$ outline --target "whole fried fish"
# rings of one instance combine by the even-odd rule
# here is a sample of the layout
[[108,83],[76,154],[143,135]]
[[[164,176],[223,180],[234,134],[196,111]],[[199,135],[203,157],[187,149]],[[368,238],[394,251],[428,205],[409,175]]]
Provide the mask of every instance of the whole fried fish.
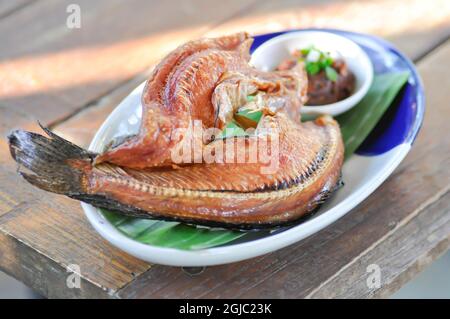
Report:
[[[8,135],[11,155],[21,166],[20,174],[31,184],[48,191],[61,194],[104,208],[118,211],[126,215],[240,229],[254,229],[272,227],[293,223],[323,202],[340,185],[340,175],[343,159],[343,144],[338,124],[331,117],[323,116],[311,122],[300,123],[300,109],[305,99],[307,84],[305,73],[301,65],[292,70],[276,72],[257,71],[248,64],[251,39],[246,33],[231,36],[190,42],[170,53],[156,68],[148,81],[143,94],[143,120],[138,134],[102,154],[97,154],[84,150],[43,128],[48,136],[17,130]],[[238,136],[218,136],[216,130],[209,138],[200,137],[199,149],[202,161],[198,161],[194,154],[190,154],[184,163],[174,162],[174,153],[192,145],[197,137],[190,129],[194,120],[201,121],[202,129],[222,129],[234,118],[236,111],[243,109],[262,113],[261,119],[249,134]]]

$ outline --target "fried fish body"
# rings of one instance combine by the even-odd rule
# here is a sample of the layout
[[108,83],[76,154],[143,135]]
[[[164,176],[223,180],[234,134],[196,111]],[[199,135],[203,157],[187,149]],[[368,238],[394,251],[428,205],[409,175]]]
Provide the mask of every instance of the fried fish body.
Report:
[[[334,191],[339,183],[343,154],[343,145],[338,124],[328,117],[293,128],[291,120],[282,112],[263,120],[268,126],[279,128],[279,156],[276,169],[269,173],[263,173],[267,163],[219,163],[186,165],[177,169],[167,168],[134,169],[122,167],[107,163],[94,165],[95,154],[86,151],[66,141],[47,130],[50,138],[24,131],[15,131],[9,137],[12,158],[32,172],[21,172],[22,176],[32,184],[45,190],[62,194],[100,207],[118,211],[125,215],[178,221],[237,229],[254,229],[272,227],[292,223],[313,210]],[[208,147],[232,143],[238,158],[240,152],[247,152],[252,139],[257,140],[261,138],[256,135],[252,137],[238,137],[214,141]],[[249,158],[248,152],[241,157]]]

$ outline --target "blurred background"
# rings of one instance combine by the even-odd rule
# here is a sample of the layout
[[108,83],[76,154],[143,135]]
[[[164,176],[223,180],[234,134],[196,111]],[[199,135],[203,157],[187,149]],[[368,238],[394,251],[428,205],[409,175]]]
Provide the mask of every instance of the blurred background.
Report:
[[[254,34],[306,27],[318,27],[335,28],[374,34],[389,40],[414,61],[418,61],[429,52],[447,40],[450,34],[450,0],[351,0],[347,1],[325,0],[242,0],[222,1],[188,0],[182,1],[122,0],[0,0],[0,105],[4,116],[9,116],[16,126],[38,119],[49,125],[60,134],[78,144],[86,145],[104,118],[130,90],[145,79],[152,65],[168,52],[183,42],[203,36],[215,36],[244,30]],[[394,295],[393,298],[426,297],[450,298],[450,254],[447,253]],[[39,298],[22,284],[0,272],[0,298]],[[67,18],[73,11],[67,8],[74,3],[80,10],[80,24]],[[0,165],[13,165],[0,159]],[[1,127],[6,131],[10,127]]]

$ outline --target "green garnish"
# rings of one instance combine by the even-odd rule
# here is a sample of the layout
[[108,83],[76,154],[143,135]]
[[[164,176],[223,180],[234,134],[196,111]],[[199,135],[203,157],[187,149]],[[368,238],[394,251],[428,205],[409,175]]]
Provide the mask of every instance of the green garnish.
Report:
[[237,122],[233,120],[234,121],[229,122],[223,130],[217,137],[219,139],[223,139],[232,137],[243,136],[248,136],[248,135],[244,130]]
[[321,69],[319,64],[314,62],[307,62],[306,65],[306,70],[310,75],[314,75],[320,72]]
[[334,82],[336,82],[338,77],[338,74],[335,69],[330,66],[326,66],[325,69],[326,75],[328,79]]
[[329,55],[328,57],[324,57],[324,59],[323,60],[319,60],[319,63],[322,65],[320,66],[324,68],[328,67],[332,67],[333,62],[334,62],[332,58]]
[[256,122],[257,123],[259,122],[262,116],[262,111],[256,111],[245,109],[242,110],[237,112],[236,115],[241,116],[248,118],[248,119]]
[[309,53],[313,48],[313,46],[308,47],[310,48],[305,48],[300,50],[300,51],[303,56],[307,56]]
[[[324,70],[328,79],[333,82],[337,81],[338,75],[337,71],[332,67],[334,61],[328,52],[323,52],[312,46],[311,47],[302,49],[300,50],[301,56],[298,60],[301,61],[306,61],[305,67],[308,74],[314,75]],[[315,55],[314,60],[308,60],[308,55]]]
[[246,102],[251,102],[255,100],[255,96],[253,95],[248,95],[246,99],[248,101]]
[[[244,136],[249,136],[249,134],[245,131],[250,128],[256,128],[263,115],[263,112],[259,110],[254,110],[243,108],[234,114],[233,120],[229,122],[219,135],[218,134],[217,138],[222,139],[233,137]],[[247,96],[247,101],[252,101],[256,97],[253,95]]]

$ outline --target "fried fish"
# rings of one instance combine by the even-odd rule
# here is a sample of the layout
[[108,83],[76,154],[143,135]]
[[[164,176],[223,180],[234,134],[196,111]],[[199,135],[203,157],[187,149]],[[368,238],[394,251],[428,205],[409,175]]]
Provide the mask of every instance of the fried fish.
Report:
[[[117,211],[130,216],[168,220],[238,229],[255,229],[273,227],[293,223],[319,206],[339,185],[344,150],[339,125],[331,117],[321,116],[314,121],[300,123],[300,109],[306,97],[307,80],[302,66],[286,71],[266,72],[259,71],[248,65],[251,39],[245,32],[227,37],[194,41],[184,45],[168,55],[154,70],[147,83],[142,97],[143,117],[139,133],[100,154],[89,152],[67,141],[45,128],[46,136],[17,129],[8,136],[12,156],[21,166],[20,173],[28,182],[42,189],[74,198],[96,206]],[[243,109],[262,113],[259,122],[247,122],[252,132],[239,136],[218,136],[216,130],[223,130],[230,121],[237,121],[236,112]],[[174,162],[174,153],[191,144],[196,137],[189,128],[193,121],[200,121],[202,129],[216,129],[215,133],[206,138],[201,136],[199,146],[201,162],[192,154],[185,163]]]

